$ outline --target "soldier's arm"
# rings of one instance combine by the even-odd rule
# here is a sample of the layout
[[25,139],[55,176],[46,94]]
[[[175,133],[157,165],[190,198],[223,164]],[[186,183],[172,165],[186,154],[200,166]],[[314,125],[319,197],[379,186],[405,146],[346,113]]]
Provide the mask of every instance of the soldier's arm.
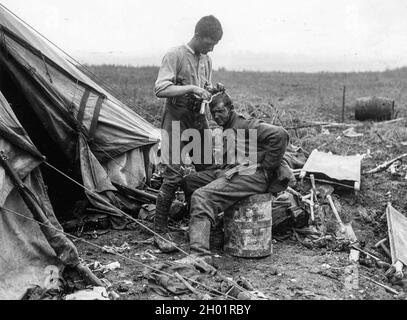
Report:
[[283,127],[279,126],[275,126],[270,124],[264,123],[260,123],[256,126],[257,132],[257,144],[261,143],[265,147],[266,151],[264,158],[262,162],[262,166],[267,170],[276,170],[280,165],[286,150],[289,140],[289,136],[287,132]]
[[179,68],[180,58],[176,51],[169,51],[164,57],[155,83],[154,92],[157,97],[162,98],[168,98],[181,96],[187,94],[193,94],[201,98],[206,100],[210,99],[210,94],[204,89],[194,85],[176,85],[177,73],[177,69]]

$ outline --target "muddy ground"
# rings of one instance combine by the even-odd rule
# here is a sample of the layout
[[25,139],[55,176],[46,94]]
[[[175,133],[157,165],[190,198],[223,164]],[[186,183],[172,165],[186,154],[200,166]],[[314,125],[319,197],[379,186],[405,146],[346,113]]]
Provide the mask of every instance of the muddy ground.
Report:
[[[299,242],[288,232],[285,239],[273,239],[273,254],[267,258],[252,259],[236,258],[221,252],[217,260],[220,274],[235,279],[242,275],[257,289],[272,299],[311,299],[320,300],[343,299],[374,299],[378,300],[404,299],[405,295],[402,287],[390,284],[385,275],[385,271],[373,265],[369,266],[358,264],[358,285],[351,290],[346,284],[349,266],[349,248],[334,249],[305,246]],[[106,278],[122,299],[197,299],[196,295],[190,293],[176,296],[163,297],[150,288],[148,282],[143,276],[144,267],[139,265],[136,261],[151,265],[160,261],[171,261],[183,257],[183,253],[171,254],[158,253],[151,242],[151,233],[134,226],[129,230],[112,230],[96,238],[87,240],[100,246],[109,245],[122,246],[126,241],[131,248],[122,254],[136,260],[130,261],[105,252],[81,241],[75,241],[82,258],[88,263],[98,261],[103,264],[118,261],[122,267],[104,274],[98,272],[98,276]],[[395,176],[386,171],[371,175],[362,175],[361,189],[358,194],[351,192],[335,192],[334,197],[340,205],[339,210],[343,220],[351,222],[360,243],[383,260],[390,262],[381,250],[373,247],[375,243],[386,236],[387,232],[386,218],[382,217],[391,191],[392,205],[405,215],[407,208],[406,167],[401,164]],[[362,161],[362,171],[372,168],[385,161],[407,152],[407,133],[406,124],[404,121],[391,124],[369,123],[356,123],[355,131],[363,133],[363,137],[353,138],[344,137],[343,128],[328,128],[329,133],[319,127],[300,130],[293,137],[292,142],[310,152],[316,147],[321,151],[331,151],[337,154],[348,155],[369,153]],[[399,296],[390,293],[362,277],[365,276],[387,285],[400,292]],[[175,230],[174,235],[181,246],[187,250],[186,233],[181,230]],[[149,250],[157,260],[141,260],[138,254]],[[297,190],[305,190],[309,187],[306,182]]]

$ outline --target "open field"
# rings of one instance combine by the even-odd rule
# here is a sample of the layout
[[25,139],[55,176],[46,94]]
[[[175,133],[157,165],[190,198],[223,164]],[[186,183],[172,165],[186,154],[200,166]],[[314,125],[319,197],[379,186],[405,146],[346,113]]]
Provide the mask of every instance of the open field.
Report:
[[[245,110],[255,105],[272,105],[277,109],[286,113],[284,120],[288,121],[292,119],[303,120],[327,120],[336,121],[341,119],[343,86],[346,86],[346,107],[345,119],[350,120],[354,118],[351,105],[356,98],[367,96],[384,96],[394,99],[400,114],[407,114],[407,67],[402,69],[380,72],[346,73],[294,73],[272,72],[238,72],[221,69],[214,72],[213,83],[219,82],[223,83],[234,101],[237,108]],[[159,67],[140,67],[105,65],[100,66],[86,66],[89,70],[111,87],[129,106],[136,106],[136,110],[150,120],[157,120],[159,110],[163,103],[153,95],[153,88]]]
[[[278,113],[282,124],[289,126],[296,123],[314,120],[337,122],[341,120],[342,90],[346,84],[346,107],[345,121],[357,124],[355,130],[364,137],[350,138],[343,135],[343,128],[329,128],[328,132],[322,132],[320,127],[290,130],[293,144],[301,146],[309,153],[315,148],[324,151],[344,155],[371,153],[362,162],[362,172],[407,151],[407,136],[406,121],[389,124],[371,123],[355,123],[351,106],[353,99],[364,96],[385,96],[395,99],[399,117],[407,114],[407,68],[392,71],[365,73],[321,73],[317,74],[287,73],[234,72],[223,70],[215,71],[214,82],[222,82],[235,101],[235,105],[241,112],[259,116],[271,116]],[[275,299],[395,299],[393,295],[363,278],[359,278],[358,289],[349,290],[346,286],[346,269],[349,264],[348,251],[305,247],[292,236],[285,240],[274,242],[272,255],[264,259],[246,259],[223,256],[220,262],[220,270],[227,276],[236,277],[243,274],[257,289]],[[373,248],[375,243],[387,235],[387,225],[383,215],[390,193],[393,206],[403,214],[407,213],[407,181],[405,177],[407,169],[405,165],[400,175],[393,175],[385,171],[372,175],[362,175],[360,193],[335,193],[335,199],[340,205],[340,213],[343,219],[351,221],[360,242],[384,260],[389,261],[381,250]],[[160,117],[160,109],[163,103],[153,96],[152,90],[157,71],[157,67],[88,66],[95,74],[106,82],[130,105],[136,105],[135,110],[158,126]],[[119,259],[123,270],[107,273],[106,277],[119,292],[124,280],[132,281],[121,294],[123,299],[155,299],[147,290],[141,276],[142,269],[131,262]],[[152,235],[132,230],[112,231],[93,241],[102,245],[120,245],[124,242],[133,243],[130,255],[155,247],[150,244],[140,246],[139,241],[149,239]],[[112,262],[117,257],[94,250],[78,241],[77,245],[86,262],[91,262],[95,259],[103,263]],[[390,286],[383,269],[365,265],[359,265],[359,275],[364,275]],[[175,259],[173,255],[157,254],[159,261]],[[178,238],[185,246],[186,240],[182,232]],[[403,287],[394,284],[393,289],[403,292]],[[197,296],[185,295],[179,299],[191,299]],[[309,189],[306,181],[302,188]],[[404,299],[406,295],[399,295],[398,299]]]

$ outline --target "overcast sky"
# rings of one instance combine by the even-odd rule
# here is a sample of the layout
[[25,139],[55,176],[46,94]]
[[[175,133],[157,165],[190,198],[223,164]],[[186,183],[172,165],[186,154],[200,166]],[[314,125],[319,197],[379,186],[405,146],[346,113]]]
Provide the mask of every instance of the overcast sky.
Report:
[[75,57],[89,63],[131,63],[136,65],[149,64],[159,65],[162,56],[169,47],[188,42],[192,35],[197,20],[204,15],[213,14],[220,19],[224,29],[224,36],[212,54],[215,68],[224,66],[229,69],[280,70],[287,71],[315,71],[383,70],[407,65],[407,0],[401,0],[283,0],[236,0],[232,1],[210,0],[197,1],[193,0],[102,0],[0,0],[0,2]]

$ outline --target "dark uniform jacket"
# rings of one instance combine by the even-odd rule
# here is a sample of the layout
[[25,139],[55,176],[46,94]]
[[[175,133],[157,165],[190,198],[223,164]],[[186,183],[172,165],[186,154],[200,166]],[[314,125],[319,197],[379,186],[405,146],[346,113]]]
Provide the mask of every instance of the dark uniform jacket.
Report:
[[[244,148],[246,158],[251,159],[250,152],[255,153],[255,161],[267,174],[269,185],[269,192],[275,193],[285,189],[290,181],[295,179],[290,168],[284,159],[285,152],[289,142],[289,134],[283,127],[272,125],[257,119],[248,119],[232,110],[232,114],[228,123],[224,124],[223,167],[229,167],[234,165],[227,162],[232,158],[231,153],[235,153],[235,157],[238,161],[234,164],[239,164],[239,158],[236,153],[243,152]],[[229,140],[235,140],[235,146],[230,146]],[[253,151],[253,139],[256,139],[256,147]],[[253,130],[251,136],[249,130]],[[235,133],[235,137],[231,136]]]

